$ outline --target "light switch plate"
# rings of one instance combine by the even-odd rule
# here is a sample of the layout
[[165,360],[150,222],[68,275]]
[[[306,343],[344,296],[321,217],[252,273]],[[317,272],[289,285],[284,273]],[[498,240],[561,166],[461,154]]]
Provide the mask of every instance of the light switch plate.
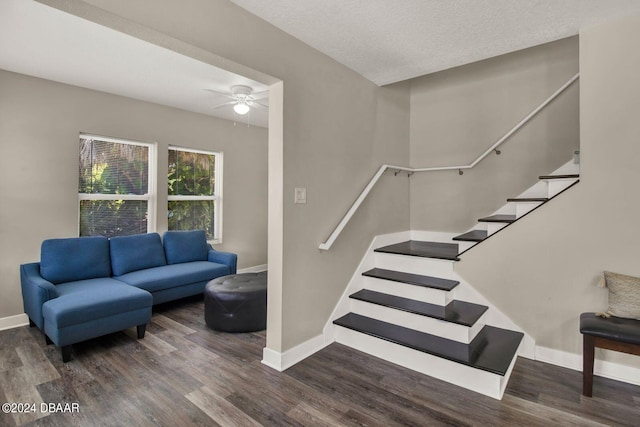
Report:
[[295,188],[294,199],[294,203],[297,204],[306,204],[306,188],[302,187],[297,187]]

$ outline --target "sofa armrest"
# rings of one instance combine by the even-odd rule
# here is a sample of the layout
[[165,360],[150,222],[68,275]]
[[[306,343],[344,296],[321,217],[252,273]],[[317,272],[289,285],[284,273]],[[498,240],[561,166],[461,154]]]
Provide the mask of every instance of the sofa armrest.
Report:
[[42,305],[47,301],[57,297],[58,293],[54,285],[50,282],[42,278],[40,274],[40,263],[21,264],[20,268],[21,284],[23,300],[23,304],[25,312],[34,323],[42,330],[44,327],[44,321],[42,313]]
[[236,274],[237,268],[237,255],[234,253],[219,251],[214,250],[216,249],[209,249],[208,254],[208,261],[223,264],[229,266],[230,274]]

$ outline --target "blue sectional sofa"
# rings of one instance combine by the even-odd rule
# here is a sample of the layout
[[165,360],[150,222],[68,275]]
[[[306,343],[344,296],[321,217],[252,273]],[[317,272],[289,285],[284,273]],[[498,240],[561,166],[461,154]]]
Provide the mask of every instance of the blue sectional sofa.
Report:
[[41,262],[22,264],[20,268],[24,308],[32,326],[36,326],[44,332],[46,339],[62,349],[63,362],[70,360],[71,344],[136,326],[139,339],[144,337],[146,324],[151,320],[151,305],[202,293],[207,282],[218,277],[236,273],[237,258],[235,254],[213,250],[207,243],[204,230],[191,231],[168,231],[162,237],[156,233],[108,238],[100,237],[88,237],[46,240],[41,244]]

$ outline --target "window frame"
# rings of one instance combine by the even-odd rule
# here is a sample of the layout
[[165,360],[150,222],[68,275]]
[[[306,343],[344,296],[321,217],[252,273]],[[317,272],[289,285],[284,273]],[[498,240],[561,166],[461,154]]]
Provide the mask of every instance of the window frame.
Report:
[[[213,244],[221,244],[223,240],[222,214],[223,210],[222,208],[223,200],[222,196],[223,188],[222,178],[223,176],[223,151],[213,151],[197,149],[174,145],[169,145],[167,152],[170,150],[215,156],[214,189],[214,196],[198,196],[176,195],[169,195],[169,188],[167,182],[167,214],[168,212],[168,202],[173,201],[195,201],[210,200],[214,201],[214,234],[213,239],[207,239],[208,243]],[[167,161],[167,171],[169,166]]]
[[157,195],[156,191],[157,185],[157,143],[153,142],[146,142],[127,139],[117,138],[85,133],[79,133],[79,140],[84,139],[91,139],[113,143],[130,145],[143,146],[148,148],[148,162],[147,193],[142,195],[130,194],[78,193],[78,215],[77,219],[78,229],[77,235],[80,236],[80,226],[81,222],[80,218],[81,202],[86,201],[109,200],[118,201],[118,200],[147,201],[147,233],[156,232],[157,204]]

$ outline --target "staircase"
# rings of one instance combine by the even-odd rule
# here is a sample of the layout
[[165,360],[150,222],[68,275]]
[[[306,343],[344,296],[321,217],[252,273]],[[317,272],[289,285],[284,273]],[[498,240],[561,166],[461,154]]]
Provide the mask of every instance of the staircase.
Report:
[[[579,181],[578,165],[570,162],[548,176],[541,176],[539,182],[515,198],[507,199],[507,204],[489,216],[479,219],[476,227],[460,235],[447,235],[443,233],[421,233],[434,237],[428,241],[415,239],[390,242],[391,237],[375,240],[334,312],[331,332],[335,341],[419,372],[501,400],[525,334],[509,321],[500,321],[501,314],[485,300],[467,284],[461,285],[461,280],[454,271],[455,264],[466,251],[534,211]],[[410,237],[418,233],[408,232]]]

